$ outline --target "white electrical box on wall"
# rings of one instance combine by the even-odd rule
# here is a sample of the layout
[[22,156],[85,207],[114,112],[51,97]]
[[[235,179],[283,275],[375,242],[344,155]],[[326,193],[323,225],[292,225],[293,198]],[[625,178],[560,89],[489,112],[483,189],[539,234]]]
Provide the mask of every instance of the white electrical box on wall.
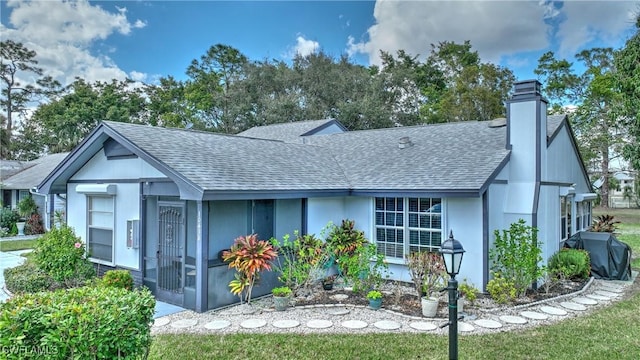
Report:
[[131,220],[127,220],[127,239],[126,244],[127,248],[139,249],[139,220],[135,219]]

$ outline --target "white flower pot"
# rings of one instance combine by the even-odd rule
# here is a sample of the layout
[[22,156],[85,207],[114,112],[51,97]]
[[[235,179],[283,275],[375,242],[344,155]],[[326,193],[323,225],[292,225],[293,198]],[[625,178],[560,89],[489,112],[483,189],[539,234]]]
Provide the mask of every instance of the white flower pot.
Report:
[[18,230],[18,236],[24,236],[24,230],[26,222],[18,222],[17,221],[16,226]]
[[437,313],[439,301],[437,298],[431,297],[422,297],[421,300],[422,310],[423,316],[428,317],[435,317]]
[[457,309],[458,313],[463,312],[465,299],[461,297],[457,299]]

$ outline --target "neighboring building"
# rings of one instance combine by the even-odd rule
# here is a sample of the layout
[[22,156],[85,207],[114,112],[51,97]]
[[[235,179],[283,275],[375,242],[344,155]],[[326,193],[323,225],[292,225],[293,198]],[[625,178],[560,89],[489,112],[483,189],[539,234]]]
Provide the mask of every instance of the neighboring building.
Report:
[[[65,207],[64,198],[57,194],[43,195],[32,192],[44,179],[69,153],[58,153],[44,156],[35,160],[26,162],[8,161],[2,160],[3,179],[0,183],[0,188],[2,191],[2,202],[3,206],[15,209],[19,201],[26,197],[31,193],[38,207],[38,211],[41,216],[45,229],[50,229],[52,224],[54,211],[59,210],[64,211]],[[5,174],[5,168],[9,169]],[[8,173],[10,174],[6,177],[3,176]]]
[[[635,174],[633,172],[625,171],[618,171],[613,174],[613,177],[618,181],[618,188],[609,188],[609,208],[634,208],[638,207],[638,198],[636,192],[637,187]],[[599,189],[602,185],[603,180],[600,178],[593,183],[594,189]]]
[[[237,136],[109,122],[103,122],[38,186],[41,193],[67,193],[68,222],[86,243],[94,261],[103,270],[116,267],[130,269],[137,282],[146,284],[160,299],[202,312],[238,301],[227,288],[235,272],[219,259],[219,252],[230,247],[236,237],[256,232],[262,240],[294,232],[318,234],[327,223],[350,219],[387,256],[392,279],[411,280],[403,260],[410,251],[437,250],[451,230],[466,250],[460,276],[483,289],[489,279],[489,254],[494,230],[507,228],[520,217],[538,229],[545,260],[559,249],[568,236],[588,227],[594,197],[566,116],[547,116],[538,81],[517,82],[514,95],[508,104],[507,118],[486,122],[466,122],[349,132],[334,119],[253,128]],[[262,285],[253,291],[255,296],[268,293],[275,280],[273,274],[267,274]]]

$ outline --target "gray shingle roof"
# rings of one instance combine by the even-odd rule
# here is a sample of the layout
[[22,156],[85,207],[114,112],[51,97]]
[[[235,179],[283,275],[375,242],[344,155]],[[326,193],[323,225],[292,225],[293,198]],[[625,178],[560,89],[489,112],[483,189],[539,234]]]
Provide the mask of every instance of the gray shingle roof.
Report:
[[553,135],[558,129],[562,123],[562,122],[566,117],[566,115],[550,115],[548,116],[547,117],[547,137],[549,138],[553,137]]
[[293,122],[254,127],[238,134],[240,136],[264,139],[278,140],[292,142],[297,140],[301,136],[330,122],[335,121],[334,119],[325,119],[321,120],[313,120]]
[[[387,190],[400,191],[405,190],[450,191],[479,190],[499,167],[510,152],[505,149],[506,127],[489,128],[487,122],[462,122],[445,124],[349,132],[308,138],[307,143],[329,148],[343,170],[354,190]],[[408,136],[413,145],[402,150],[399,146],[399,139]]]
[[25,164],[25,169],[20,171],[2,181],[3,189],[30,189],[38,185],[62,160],[66,157],[68,153],[59,153],[55,154],[50,154],[29,162]]
[[340,168],[327,149],[307,145],[249,138],[205,132],[154,127],[112,122],[105,122],[105,125],[111,128],[158,161],[204,190],[222,191],[269,190],[315,190],[348,189],[349,185]]

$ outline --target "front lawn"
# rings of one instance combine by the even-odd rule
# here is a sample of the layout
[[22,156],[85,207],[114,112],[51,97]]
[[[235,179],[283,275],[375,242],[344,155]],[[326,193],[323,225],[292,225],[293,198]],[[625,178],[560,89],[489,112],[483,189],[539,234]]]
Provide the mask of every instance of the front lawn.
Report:
[[33,249],[37,243],[37,239],[30,239],[26,240],[16,240],[4,241],[0,241],[0,251],[6,252],[7,251],[11,251],[29,249]]

